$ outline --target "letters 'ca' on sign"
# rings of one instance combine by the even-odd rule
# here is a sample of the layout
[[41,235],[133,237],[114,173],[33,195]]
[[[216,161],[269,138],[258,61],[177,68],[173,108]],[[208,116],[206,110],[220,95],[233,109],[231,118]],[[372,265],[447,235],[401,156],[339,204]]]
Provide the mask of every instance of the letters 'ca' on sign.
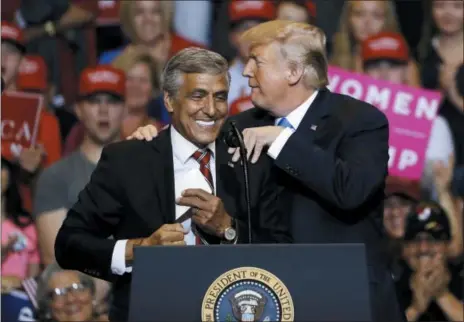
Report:
[[207,291],[203,299],[201,316],[203,321],[291,321],[295,320],[293,300],[289,291],[283,282],[277,277],[268,271],[254,267],[240,267],[226,272],[217,278],[211,285]]
[[43,106],[43,98],[41,95],[18,92],[6,92],[2,94],[1,101],[2,110],[1,117],[1,129],[2,151],[2,156],[8,159],[12,159],[17,157],[23,148],[27,148],[36,144],[38,130],[40,125],[41,114]]

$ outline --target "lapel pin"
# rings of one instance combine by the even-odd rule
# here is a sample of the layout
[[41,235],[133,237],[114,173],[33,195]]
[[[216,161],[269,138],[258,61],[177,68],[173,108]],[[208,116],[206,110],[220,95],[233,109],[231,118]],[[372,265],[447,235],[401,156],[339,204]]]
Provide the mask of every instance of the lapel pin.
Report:
[[316,131],[317,127],[317,125],[311,125],[310,129],[314,131]]

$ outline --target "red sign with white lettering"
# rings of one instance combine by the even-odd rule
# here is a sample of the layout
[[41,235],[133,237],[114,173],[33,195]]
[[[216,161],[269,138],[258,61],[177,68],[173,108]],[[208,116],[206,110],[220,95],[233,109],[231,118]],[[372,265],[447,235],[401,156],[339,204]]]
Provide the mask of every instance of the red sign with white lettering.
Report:
[[43,105],[43,99],[42,95],[17,92],[7,92],[2,94],[1,101],[2,112],[1,115],[1,138],[2,144],[1,149],[2,157],[9,159],[16,159],[23,148],[27,148],[36,144],[38,130],[40,123],[40,117]]

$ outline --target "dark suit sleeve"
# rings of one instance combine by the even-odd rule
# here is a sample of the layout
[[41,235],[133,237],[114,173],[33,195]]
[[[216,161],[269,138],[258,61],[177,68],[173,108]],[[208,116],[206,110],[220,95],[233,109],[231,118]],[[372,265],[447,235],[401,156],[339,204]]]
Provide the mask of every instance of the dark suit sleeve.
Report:
[[388,170],[388,140],[389,136],[388,121],[384,114],[371,107],[358,114],[350,128],[346,130],[342,139],[335,153],[325,150],[297,131],[291,135],[275,161],[276,165],[325,199],[339,208],[348,210],[359,208],[366,200],[383,186]]
[[90,275],[103,279],[110,280],[111,276],[111,262],[113,250],[116,241],[108,238],[114,231],[119,222],[122,211],[122,207],[120,202],[123,197],[122,188],[118,180],[118,174],[114,167],[114,158],[109,150],[105,148],[89,182],[79,195],[78,200],[69,211],[58,233],[55,243],[55,254],[58,264],[65,269],[78,270]]
[[[263,177],[260,189],[260,198],[258,207],[259,221],[259,226],[252,226],[253,230],[253,236],[252,237],[253,243],[292,243],[290,231],[290,210],[289,212],[290,203],[284,198],[284,189],[276,184],[275,171],[266,171]],[[247,223],[239,223],[240,238],[244,239],[243,243],[248,241]],[[271,160],[266,159],[266,162]]]

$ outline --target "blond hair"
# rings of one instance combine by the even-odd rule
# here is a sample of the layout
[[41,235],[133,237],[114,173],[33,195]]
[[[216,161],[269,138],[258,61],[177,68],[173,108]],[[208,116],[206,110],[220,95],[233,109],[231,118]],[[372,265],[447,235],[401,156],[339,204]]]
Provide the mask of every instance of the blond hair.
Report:
[[[350,17],[352,10],[353,1],[346,1],[344,4],[340,19],[339,30],[334,36],[333,41],[333,51],[331,59],[331,64],[345,69],[352,70],[356,70],[356,56],[354,52],[355,46],[355,42],[350,24]],[[399,32],[399,26],[394,3],[389,0],[384,1],[386,7],[384,27],[382,31]]]
[[303,68],[303,82],[306,87],[313,88],[327,87],[328,83],[327,69],[328,67],[325,49],[326,41],[326,37],[323,31],[319,28],[309,24],[283,20],[274,20],[257,25],[245,32],[242,36],[242,41],[248,45],[250,49],[256,46],[276,43],[280,45],[280,51],[282,55],[292,69]]
[[[136,34],[133,21],[134,17],[134,8],[138,1],[120,1],[120,20],[121,28],[124,34],[133,42],[138,42],[138,38]],[[173,16],[174,10],[174,6],[173,1],[158,1],[160,5],[161,14],[163,23],[163,32],[169,32],[171,27]]]

